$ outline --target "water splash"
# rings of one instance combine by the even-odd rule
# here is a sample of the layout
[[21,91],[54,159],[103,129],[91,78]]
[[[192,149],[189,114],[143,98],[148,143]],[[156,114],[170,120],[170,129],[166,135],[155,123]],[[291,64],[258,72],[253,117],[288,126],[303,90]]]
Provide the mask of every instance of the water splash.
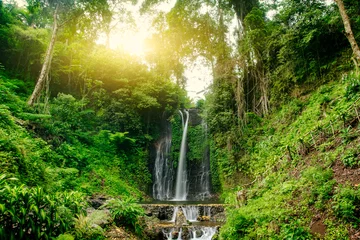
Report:
[[176,239],[180,240],[184,237],[185,239],[194,240],[211,240],[214,235],[215,235],[217,231],[217,227],[190,227],[188,232],[188,236],[183,236],[184,235],[183,231],[184,232],[182,228],[179,229],[173,228],[167,230],[163,230],[164,236],[165,234],[166,239],[171,240]]

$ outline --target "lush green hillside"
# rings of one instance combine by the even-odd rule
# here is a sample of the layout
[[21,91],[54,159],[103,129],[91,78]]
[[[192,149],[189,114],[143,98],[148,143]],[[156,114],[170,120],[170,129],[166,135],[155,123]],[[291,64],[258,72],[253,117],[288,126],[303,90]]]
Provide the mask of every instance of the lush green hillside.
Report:
[[[228,209],[228,220],[226,224],[221,230],[221,238],[226,239],[256,239],[260,238],[269,239],[305,239],[314,238],[337,239],[349,239],[356,235],[358,224],[358,210],[360,204],[358,168],[360,163],[358,147],[360,138],[359,127],[360,91],[359,93],[360,77],[352,72],[343,76],[341,80],[325,84],[315,91],[302,96],[285,104],[277,111],[263,118],[247,114],[248,128],[244,129],[244,156],[229,163],[227,159],[220,159],[219,165],[223,183],[226,189],[224,195],[225,201],[234,205]],[[236,202],[236,192],[246,188],[247,196],[247,202]]]

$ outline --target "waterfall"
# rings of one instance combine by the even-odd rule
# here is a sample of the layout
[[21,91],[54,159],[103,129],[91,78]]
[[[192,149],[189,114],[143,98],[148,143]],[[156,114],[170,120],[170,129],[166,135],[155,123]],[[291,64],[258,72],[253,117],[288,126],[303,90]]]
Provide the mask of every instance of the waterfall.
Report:
[[214,235],[216,234],[217,230],[215,227],[204,227],[200,229],[193,228],[191,232],[190,239],[193,240],[211,240]]
[[197,221],[199,210],[197,206],[184,206],[183,205],[182,210],[185,216],[188,221],[193,222]]
[[175,196],[174,200],[186,200],[187,194],[187,181],[186,160],[186,146],[187,140],[186,142],[188,125],[189,116],[189,112],[185,110],[186,116],[186,120],[184,126],[181,144],[179,160],[178,165],[177,176],[176,181]]
[[171,131],[167,131],[166,135],[156,144],[156,156],[154,170],[153,198],[159,200],[164,200],[171,199],[172,197],[173,176],[174,176],[173,170],[172,163],[170,159],[171,137]]
[[[182,237],[186,239],[195,240],[211,240],[214,235],[215,235],[217,231],[217,227],[213,227],[195,226],[194,227],[188,226],[188,235],[184,236],[182,228],[163,229],[163,232],[166,238],[170,240],[175,239],[182,239]],[[170,222],[175,222],[177,214],[180,209],[184,214],[187,220],[191,222],[198,222],[198,218],[201,213],[205,216],[211,217],[211,207],[205,206],[202,209],[198,206],[185,205],[183,206],[175,206],[174,209],[173,216]]]
[[181,116],[182,124],[182,129],[184,129],[184,118],[183,114],[181,110],[179,110],[180,116]]
[[[217,228],[215,227],[205,227],[201,228],[195,227],[191,227],[189,232],[189,236],[187,239],[184,235],[185,239],[194,240],[211,240],[214,235],[216,234],[217,230]],[[178,233],[175,228],[173,228],[168,232],[164,231],[164,236],[165,234],[166,239],[171,240],[175,239],[180,240],[182,239],[183,231],[181,227],[178,231]]]
[[[195,206],[181,206],[181,209],[184,214],[186,219],[191,222],[196,222],[199,215],[199,207]],[[177,214],[178,210],[179,212],[179,207],[175,205],[173,215],[171,220],[169,221],[171,222],[175,222]]]

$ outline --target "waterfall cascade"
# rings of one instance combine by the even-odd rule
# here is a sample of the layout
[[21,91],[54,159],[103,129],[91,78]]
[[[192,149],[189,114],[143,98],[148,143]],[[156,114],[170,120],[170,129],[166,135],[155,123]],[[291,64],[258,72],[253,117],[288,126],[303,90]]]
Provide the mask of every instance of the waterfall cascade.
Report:
[[[200,126],[201,119],[194,108],[180,113],[183,128],[176,179],[171,156],[171,149],[172,139],[170,126],[156,145],[156,157],[154,165],[154,172],[153,197],[157,200],[172,200],[169,202],[159,202],[147,205],[142,207],[148,210],[150,215],[155,216],[163,222],[160,228],[163,236],[158,239],[199,240],[211,240],[216,233],[218,228],[224,220],[224,209],[221,204],[205,203],[204,200],[211,198],[210,189],[210,160],[209,156],[210,152],[207,142],[207,125],[202,121],[202,136],[198,135],[197,142],[201,142],[202,146],[198,146],[201,150],[203,147],[203,156],[197,155],[196,161],[190,161],[186,164],[188,143],[187,144],[188,126]],[[202,200],[194,204],[188,200]],[[190,118],[190,111],[193,117],[195,113],[196,120]]]
[[[178,228],[163,229],[164,236],[169,240],[174,239],[178,239],[201,240],[211,240],[214,235],[215,235],[217,231],[217,227],[201,226],[191,226],[184,232],[182,227]],[[175,222],[179,211],[182,211],[185,216],[187,221],[194,223],[199,223],[199,218],[203,218],[205,217],[209,219],[211,218],[211,207],[207,206],[184,205],[186,206],[175,206],[172,218],[169,222]]]
[[169,130],[164,137],[160,139],[156,146],[156,156],[154,170],[153,198],[160,200],[167,200],[172,198],[173,182],[173,176],[174,176],[172,164],[170,157],[171,139],[171,133]]
[[186,159],[186,154],[187,134],[189,118],[189,112],[185,110],[186,115],[186,119],[184,125],[182,138],[178,166],[176,182],[175,189],[175,196],[174,200],[186,200],[187,194],[187,180]]
[[216,234],[217,230],[216,228],[212,227],[200,227],[202,228],[196,227],[190,227],[188,230],[188,235],[190,236],[183,236],[183,230],[181,227],[177,232],[174,228],[169,231],[164,231],[164,236],[165,234],[166,239],[171,240],[175,239],[182,240],[180,239],[199,240],[211,240],[214,235]]

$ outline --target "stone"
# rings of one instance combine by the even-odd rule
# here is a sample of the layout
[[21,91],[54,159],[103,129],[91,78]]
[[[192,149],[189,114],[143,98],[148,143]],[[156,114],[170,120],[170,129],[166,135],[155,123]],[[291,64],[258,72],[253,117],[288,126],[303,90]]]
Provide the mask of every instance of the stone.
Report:
[[103,228],[112,223],[112,218],[109,210],[107,209],[103,209],[101,210],[95,210],[89,213],[86,217],[87,222],[91,225],[90,226],[95,225],[99,226],[102,228]]
[[135,235],[131,233],[126,231],[125,228],[121,227],[112,226],[105,234],[106,238],[112,240],[124,240],[122,239],[131,240],[136,240],[138,239]]
[[106,196],[102,195],[94,195],[96,196],[91,196],[88,200],[89,204],[95,209],[97,209],[103,205],[105,204],[105,202],[109,199]]
[[212,216],[210,220],[214,222],[226,222],[226,216],[224,212],[220,212],[218,213],[213,216]]
[[203,234],[204,233],[200,230],[196,230],[195,234],[196,232],[196,238],[200,238]]
[[175,225],[176,227],[180,227],[186,225],[188,225],[187,222],[186,218],[182,210],[183,209],[179,209],[176,215],[175,221]]
[[197,219],[197,221],[210,221],[210,216],[198,216]]

